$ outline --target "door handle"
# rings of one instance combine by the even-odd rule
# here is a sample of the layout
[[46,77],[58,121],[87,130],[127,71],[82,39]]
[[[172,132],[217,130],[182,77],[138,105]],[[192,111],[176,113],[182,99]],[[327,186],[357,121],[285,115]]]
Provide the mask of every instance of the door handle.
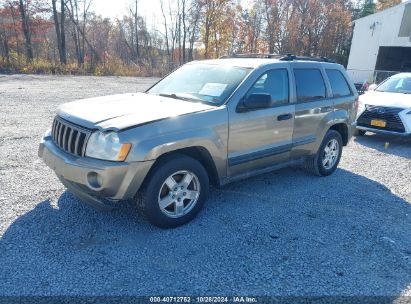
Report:
[[291,119],[294,116],[290,113],[286,114],[283,114],[278,116],[277,119],[278,121],[282,121]]

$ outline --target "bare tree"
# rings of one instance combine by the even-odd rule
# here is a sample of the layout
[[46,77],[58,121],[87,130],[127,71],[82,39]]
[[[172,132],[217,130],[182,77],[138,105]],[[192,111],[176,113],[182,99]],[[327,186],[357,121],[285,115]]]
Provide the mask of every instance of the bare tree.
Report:
[[33,55],[33,51],[31,39],[31,35],[29,17],[28,2],[23,0],[19,0],[19,8],[21,19],[21,21],[23,32],[25,39],[26,56],[29,61],[32,61],[34,57]]
[[189,17],[189,26],[187,29],[187,34],[189,37],[188,61],[192,61],[194,58],[193,54],[194,50],[194,45],[197,39],[198,39],[199,29],[200,20],[202,9],[202,5],[199,1],[193,0],[195,1],[191,1],[191,5],[188,11]]
[[[34,57],[43,60],[40,70],[44,70],[43,64],[53,72],[55,62],[66,64],[77,62],[79,72],[114,73],[132,75],[163,75],[178,66],[194,59],[215,58],[223,54],[238,52],[265,52],[285,54],[289,52],[297,54],[328,56],[342,63],[346,63],[351,30],[351,22],[354,15],[352,11],[352,0],[252,0],[246,8],[242,8],[240,0],[160,0],[161,11],[160,24],[154,22],[149,30],[138,0],[129,0],[130,6],[128,13],[120,20],[113,21],[92,12],[92,0],[0,0],[0,63],[6,63],[16,71],[35,71],[39,65],[28,63]],[[379,3],[395,3],[399,0],[379,0]]]
[[[81,65],[84,63],[84,48],[86,44],[92,53],[95,57],[98,62],[101,58],[99,54],[87,38],[85,31],[87,18],[87,12],[90,6],[91,2],[86,6],[86,0],[84,0],[82,25],[80,24],[79,19],[78,0],[69,0],[70,6],[69,8],[66,2],[66,8],[70,19],[75,28],[73,35],[75,39],[76,51],[78,60],[78,64]],[[81,35],[82,40],[79,39]]]
[[138,5],[138,0],[133,0],[133,4],[134,8],[130,8],[130,12],[132,16],[133,20],[133,26],[132,43],[133,53],[134,53],[136,58],[134,58],[138,61],[140,60],[140,56],[139,29],[139,24]]
[[[68,0],[68,3],[65,3],[65,7],[67,11],[68,16],[74,27],[73,28],[72,34],[75,46],[75,51],[77,59],[78,65],[80,66],[84,65],[85,49],[86,44],[98,62],[101,59],[98,53],[88,40],[86,34],[87,18],[88,14],[91,4],[91,0]],[[80,6],[82,3],[82,9]]]
[[64,0],[59,1],[61,5],[60,18],[60,22],[59,19],[59,14],[57,10],[57,6],[56,4],[57,0],[52,0],[52,6],[53,16],[55,27],[57,40],[57,44],[59,53],[60,64],[67,64],[66,51],[65,26],[65,4]]
[[172,67],[172,57],[170,49],[169,40],[169,35],[167,21],[167,17],[165,12],[163,0],[160,0],[161,11],[162,13],[164,25],[165,35],[165,40],[167,55],[168,67],[171,71]]

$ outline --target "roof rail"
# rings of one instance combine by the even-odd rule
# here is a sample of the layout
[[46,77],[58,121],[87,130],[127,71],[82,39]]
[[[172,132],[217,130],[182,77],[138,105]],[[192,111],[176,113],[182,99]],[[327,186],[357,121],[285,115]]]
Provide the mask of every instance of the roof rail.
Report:
[[312,57],[298,56],[291,54],[283,55],[279,54],[261,53],[246,53],[244,54],[234,54],[222,56],[221,55],[220,59],[233,58],[274,58],[278,59],[282,61],[288,61],[301,60],[305,61],[324,62],[334,63],[336,62],[326,57]]
[[233,54],[221,56],[220,59],[233,58],[281,58],[285,56],[280,54],[261,53],[246,53],[244,54]]
[[300,60],[307,61],[324,62],[334,63],[336,62],[326,57],[310,57],[298,56],[290,54],[286,54],[288,55],[281,57],[280,60],[285,61],[289,61]]

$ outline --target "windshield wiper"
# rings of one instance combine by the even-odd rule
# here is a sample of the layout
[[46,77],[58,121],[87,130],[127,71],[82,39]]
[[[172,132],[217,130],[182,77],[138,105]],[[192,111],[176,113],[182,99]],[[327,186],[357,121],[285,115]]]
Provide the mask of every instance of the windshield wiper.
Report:
[[187,101],[191,101],[195,99],[193,99],[189,98],[178,95],[173,93],[173,94],[172,94],[161,93],[157,95],[159,96],[171,98]]
[[178,95],[174,93],[173,94],[161,93],[157,95],[159,96],[166,97],[182,100],[189,101],[194,101],[198,102],[199,101],[203,101],[202,99],[186,97],[179,94]]

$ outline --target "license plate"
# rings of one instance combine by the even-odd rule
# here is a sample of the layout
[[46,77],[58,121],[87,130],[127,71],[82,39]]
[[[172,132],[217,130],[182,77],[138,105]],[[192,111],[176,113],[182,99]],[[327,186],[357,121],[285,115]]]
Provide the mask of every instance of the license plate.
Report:
[[385,128],[386,126],[386,121],[382,120],[371,120],[371,125],[374,126],[381,127]]

